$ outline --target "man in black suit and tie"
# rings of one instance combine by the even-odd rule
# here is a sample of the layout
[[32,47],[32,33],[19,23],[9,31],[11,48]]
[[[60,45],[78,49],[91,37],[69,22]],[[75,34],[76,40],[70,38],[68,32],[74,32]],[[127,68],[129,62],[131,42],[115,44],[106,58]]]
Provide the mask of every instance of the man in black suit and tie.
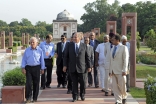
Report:
[[65,73],[69,62],[69,72],[70,72],[73,83],[73,87],[72,91],[73,101],[74,102],[78,100],[78,78],[80,82],[80,96],[82,101],[86,100],[85,99],[84,94],[85,96],[86,82],[86,75],[87,71],[91,72],[91,62],[88,51],[87,46],[86,44],[80,42],[81,36],[81,34],[79,33],[75,33],[73,38],[74,42],[69,44],[65,52],[63,63],[63,70]]
[[[95,39],[95,34],[96,33],[92,32],[90,34],[90,45],[93,47],[94,51],[94,61],[95,59],[95,51],[98,45],[99,43],[100,45],[100,42],[96,40]],[[99,87],[99,83],[98,72],[97,68],[95,64],[95,60],[94,63],[94,68],[93,66],[94,70],[94,80],[95,88],[98,88]],[[90,86],[92,85],[88,86],[88,87],[92,87]]]
[[65,72],[63,72],[63,61],[65,49],[68,44],[68,42],[66,42],[66,35],[61,35],[61,42],[57,43],[57,50],[56,48],[57,60],[56,59],[57,70],[56,70],[58,85],[57,86],[58,88],[62,85],[63,88],[65,88],[67,84],[67,73]]

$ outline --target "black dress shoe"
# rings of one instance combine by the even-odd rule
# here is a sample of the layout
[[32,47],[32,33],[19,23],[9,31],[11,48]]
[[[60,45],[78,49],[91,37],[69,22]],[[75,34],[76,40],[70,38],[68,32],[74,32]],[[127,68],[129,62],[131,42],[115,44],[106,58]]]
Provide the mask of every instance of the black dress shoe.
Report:
[[69,90],[68,89],[67,94],[72,94],[72,92],[73,91]]
[[105,92],[105,96],[108,96],[108,92]]
[[127,89],[127,92],[130,92],[130,89]]
[[31,100],[29,99],[27,99],[25,103],[31,103]]
[[121,103],[115,102],[117,103],[114,104],[123,104]]
[[64,86],[63,84],[62,88],[66,88],[65,84]]
[[51,88],[50,85],[45,87],[50,88]]
[[112,96],[114,96],[114,93],[111,93]]
[[58,84],[57,87],[58,89],[60,86],[60,84]]
[[84,101],[85,99],[85,97],[83,96],[81,96],[81,100]]
[[32,102],[37,102],[37,100],[33,100]]
[[41,90],[44,90],[46,88],[44,87],[40,87]]
[[126,104],[126,99],[123,99],[122,102],[122,104]]
[[76,102],[77,100],[78,99],[73,99],[72,102]]
[[99,85],[96,85],[95,88],[99,88]]

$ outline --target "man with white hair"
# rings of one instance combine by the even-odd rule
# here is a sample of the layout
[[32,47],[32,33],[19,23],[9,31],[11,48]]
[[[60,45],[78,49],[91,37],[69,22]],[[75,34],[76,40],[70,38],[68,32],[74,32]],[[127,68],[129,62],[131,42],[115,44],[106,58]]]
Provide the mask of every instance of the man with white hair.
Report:
[[104,37],[104,42],[98,45],[95,51],[96,51],[95,54],[96,55],[95,58],[95,63],[97,64],[94,64],[98,67],[100,74],[100,78],[101,86],[102,90],[100,91],[104,92],[105,90],[105,84],[104,86],[105,78],[105,54],[104,56],[105,43],[109,41],[109,37],[110,36],[106,35]]
[[[130,68],[130,62],[129,64],[130,60],[129,59],[128,66],[128,72],[126,76],[127,81],[126,82],[127,92],[130,92],[130,74],[129,76]],[[127,40],[127,38],[124,34],[121,39],[122,44],[126,46],[127,46],[129,53],[130,54],[130,44]],[[130,56],[131,55],[129,55],[129,56]]]
[[[36,102],[37,100],[38,95],[39,91],[40,74],[40,70],[42,75],[44,72],[45,67],[44,58],[43,52],[41,48],[36,45],[38,45],[38,41],[36,37],[32,37],[30,40],[30,44],[31,46],[26,49],[23,56],[21,65],[23,74],[26,74],[26,88],[25,93],[26,103],[30,103],[31,102],[32,94],[32,87],[33,89],[33,102]],[[33,83],[33,88],[32,86]]]

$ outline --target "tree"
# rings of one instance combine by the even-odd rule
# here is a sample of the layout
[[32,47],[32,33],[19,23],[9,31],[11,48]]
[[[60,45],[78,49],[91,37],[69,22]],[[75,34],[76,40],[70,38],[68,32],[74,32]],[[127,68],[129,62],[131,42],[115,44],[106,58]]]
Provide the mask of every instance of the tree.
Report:
[[7,27],[8,26],[7,23],[1,20],[0,21],[0,27]]
[[10,23],[9,26],[12,27],[19,25],[18,21],[14,21]]
[[38,21],[36,24],[36,26],[41,26],[45,27],[47,25],[45,21],[44,22]]
[[33,26],[31,22],[27,19],[25,18],[24,17],[20,23],[21,26]]

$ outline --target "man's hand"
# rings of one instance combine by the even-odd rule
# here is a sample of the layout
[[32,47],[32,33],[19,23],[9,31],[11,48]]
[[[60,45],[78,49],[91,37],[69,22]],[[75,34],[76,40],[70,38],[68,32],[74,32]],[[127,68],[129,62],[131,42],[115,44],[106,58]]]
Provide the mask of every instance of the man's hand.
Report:
[[44,70],[41,70],[40,73],[43,74],[44,74]]
[[95,65],[97,68],[99,66],[98,62],[96,62]]
[[49,59],[52,59],[51,55],[50,57],[49,55]]
[[24,69],[22,69],[22,73],[25,74],[26,74],[26,70]]
[[63,68],[63,72],[66,72],[67,68],[65,65]]
[[127,74],[124,72],[122,72],[122,76],[125,76]]
[[110,78],[112,75],[110,72],[109,74]]
[[88,72],[91,72],[91,68],[88,68]]
[[58,56],[57,52],[56,54],[55,52],[55,58],[59,57]]

